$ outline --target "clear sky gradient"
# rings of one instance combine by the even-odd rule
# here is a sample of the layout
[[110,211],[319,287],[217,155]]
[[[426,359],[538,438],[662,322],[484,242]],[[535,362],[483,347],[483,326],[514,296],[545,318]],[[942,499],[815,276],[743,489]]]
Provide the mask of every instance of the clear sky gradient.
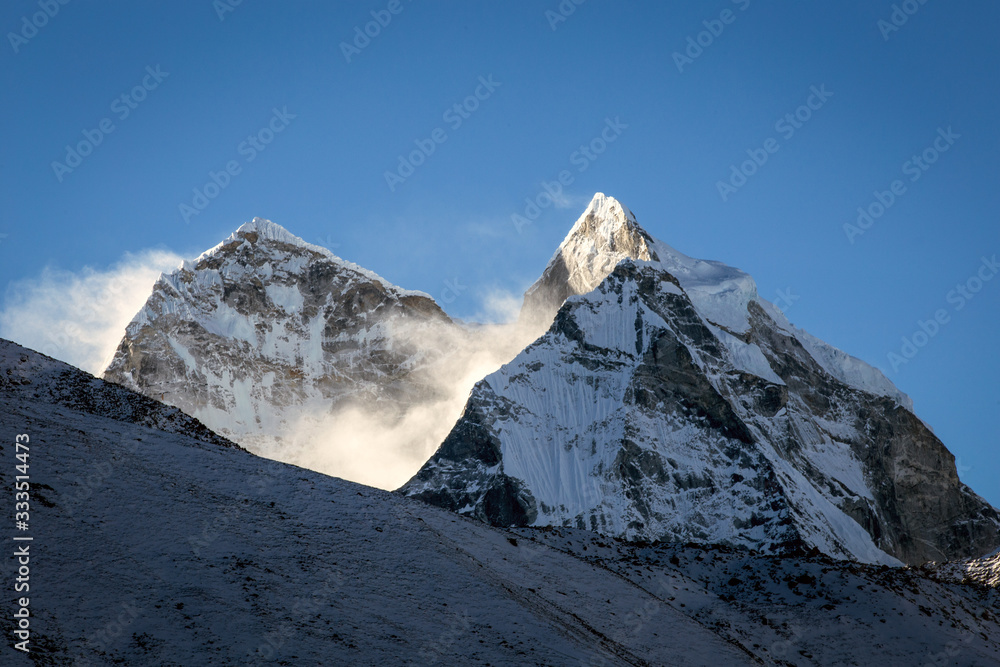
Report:
[[[3,159],[0,163],[0,280],[7,309],[22,286],[48,267],[66,277],[109,270],[127,254],[156,249],[190,257],[214,245],[251,217],[265,216],[404,287],[427,291],[455,317],[475,317],[492,291],[518,293],[532,282],[595,190],[620,198],[649,232],[691,256],[722,260],[754,275],[763,296],[779,303],[795,324],[886,371],[959,460],[962,479],[999,506],[1000,356],[996,352],[1000,282],[982,262],[1000,252],[999,5],[993,2],[837,2],[766,3],[756,0],[685,3],[587,2],[296,2],[209,0],[170,2],[11,0],[0,9]],[[565,170],[562,194],[526,225],[511,222]],[[861,206],[880,216],[849,234]],[[888,354],[916,353],[895,369]],[[83,142],[79,161],[66,153]]]

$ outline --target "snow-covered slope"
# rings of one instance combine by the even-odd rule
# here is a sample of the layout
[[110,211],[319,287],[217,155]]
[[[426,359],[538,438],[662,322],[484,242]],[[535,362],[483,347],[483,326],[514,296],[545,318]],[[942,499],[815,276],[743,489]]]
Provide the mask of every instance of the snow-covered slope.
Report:
[[9,400],[56,405],[82,413],[99,415],[103,418],[153,428],[166,433],[177,433],[215,445],[238,448],[235,444],[211,431],[200,422],[178,409],[165,406],[159,402],[117,385],[103,381],[68,365],[4,339],[0,339],[0,392]]
[[[0,618],[0,664],[153,665],[239,664],[408,665],[669,665],[995,664],[1000,658],[1000,598],[997,589],[925,577],[924,572],[843,564],[820,557],[779,559],[738,550],[676,545],[627,544],[574,529],[500,530],[412,500],[255,456],[204,434],[203,428],[161,405],[13,344],[0,343],[0,376],[19,380],[0,384],[0,457],[13,463],[14,434],[31,435],[30,656],[12,648],[14,602]],[[0,577],[12,583],[18,563],[8,555],[0,560]],[[146,409],[126,415],[115,406],[131,402]],[[95,391],[119,400],[90,404]]]
[[791,326],[775,307],[759,298],[753,279],[737,269],[688,257],[647,235],[624,206],[598,193],[525,298],[525,318],[555,317],[548,332],[475,388],[461,420],[428,463],[401,489],[404,493],[499,525],[576,526],[615,536],[739,545],[770,552],[793,553],[815,548],[832,556],[876,563],[915,562],[980,555],[1000,545],[1000,514],[958,480],[952,455],[910,410],[911,402],[877,370]]
[[[892,397],[901,405],[912,411],[912,400],[892,384],[881,371],[791,325],[780,309],[759,296],[754,279],[742,271],[716,261],[691,258],[661,241],[652,238],[638,223],[633,213],[614,198],[596,192],[588,207],[574,225],[549,262],[540,278],[525,293],[524,312],[549,321],[568,296],[587,293],[596,288],[622,259],[649,261],[674,276],[704,320],[731,333],[744,335],[750,328],[749,303],[755,302],[785,331],[793,335],[827,373],[848,385],[874,394]],[[749,351],[745,363],[751,363],[750,372],[768,372],[766,364],[757,363],[759,356]]]
[[309,419],[316,423],[336,409],[358,404],[379,412],[387,421],[399,417],[413,401],[433,398],[436,384],[423,372],[430,360],[443,351],[413,342],[413,332],[455,327],[428,295],[399,288],[373,273],[306,242],[270,221],[256,218],[215,247],[158,280],[149,299],[133,319],[103,377],[180,408],[222,434],[256,452],[278,458],[295,458],[288,439]]
[[974,558],[938,563],[933,562],[925,564],[922,569],[942,579],[964,583],[972,583],[994,588],[1000,587],[1000,549],[993,553],[979,558]]

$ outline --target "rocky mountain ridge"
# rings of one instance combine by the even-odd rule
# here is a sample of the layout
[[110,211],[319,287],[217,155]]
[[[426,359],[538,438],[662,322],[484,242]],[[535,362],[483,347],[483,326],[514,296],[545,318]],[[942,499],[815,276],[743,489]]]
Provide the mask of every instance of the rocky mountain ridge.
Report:
[[340,258],[325,248],[309,244],[272,222],[256,217],[214,248],[157,281],[147,302],[132,320],[103,377],[184,410],[218,432],[256,452],[278,458],[287,455],[288,439],[305,420],[318,421],[349,405],[376,405],[388,421],[404,413],[410,403],[435,391],[435,383],[421,373],[443,350],[411,341],[413,330],[454,329],[450,319],[427,294],[397,287],[376,274]]
[[[1000,546],[998,512],[959,481],[951,454],[912,412],[912,401],[876,369],[793,326],[776,307],[760,297],[752,277],[723,263],[691,258],[649,235],[623,204],[598,192],[557,250],[539,280],[526,291],[520,321],[549,329],[507,364],[478,383],[453,427],[464,392],[450,408],[441,375],[475,372],[465,357],[448,355],[481,332],[453,322],[428,295],[400,288],[259,217],[201,256],[162,278],[131,324],[104,377],[177,407],[257,453],[311,467],[316,461],[288,456],[301,442],[357,434],[344,455],[359,469],[395,464],[408,475],[426,461],[401,492],[501,526],[573,526],[627,539],[724,544],[783,554],[819,552],[874,563],[917,563],[979,556]],[[440,449],[426,460],[439,439],[401,449],[377,449],[367,423],[377,419],[396,425],[378,436],[390,440],[440,431]],[[428,407],[410,422],[416,406]]]
[[598,193],[555,254],[541,279],[526,292],[524,308],[534,318],[557,307],[550,329],[511,362],[476,385],[463,416],[430,461],[401,489],[403,493],[500,526],[573,526],[631,539],[732,544],[772,553],[802,553],[814,549],[838,557],[878,563],[910,563],[977,556],[1000,547],[1000,514],[959,481],[952,454],[912,412],[912,402],[877,370],[792,326],[778,309],[759,296],[752,278],[720,263],[693,259],[650,237],[622,204]]

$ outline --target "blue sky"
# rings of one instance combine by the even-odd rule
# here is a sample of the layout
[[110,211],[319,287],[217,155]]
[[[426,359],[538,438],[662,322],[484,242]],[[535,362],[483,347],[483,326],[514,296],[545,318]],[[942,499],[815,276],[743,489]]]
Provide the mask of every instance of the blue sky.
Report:
[[[995,352],[1000,286],[982,260],[1000,252],[1000,148],[996,3],[893,2],[771,3],[749,0],[689,3],[583,2],[268,2],[264,0],[100,3],[12,0],[0,10],[3,143],[0,237],[0,273],[7,324],[38,290],[120,269],[126,252],[139,264],[154,250],[193,257],[254,216],[266,217],[405,287],[430,292],[455,317],[473,317],[493,290],[518,293],[534,279],[595,190],[620,198],[652,234],[691,256],[722,260],[754,275],[763,297],[779,302],[794,323],[888,372],[960,461],[960,474],[977,491],[999,506],[1000,358]],[[558,201],[520,229],[510,220],[565,169],[572,177]],[[940,311],[940,321],[896,370],[888,358]],[[859,235],[844,232],[862,207],[876,212],[897,179],[893,202]],[[401,182],[385,180],[419,144],[435,147]],[[762,165],[744,165],[746,182],[720,195],[719,184],[755,154]],[[377,35],[346,50],[343,46],[380,18]],[[98,144],[77,163],[66,152],[81,142]],[[214,173],[221,186],[196,203]],[[29,304],[44,323],[44,300]],[[186,217],[180,205],[208,204]]]

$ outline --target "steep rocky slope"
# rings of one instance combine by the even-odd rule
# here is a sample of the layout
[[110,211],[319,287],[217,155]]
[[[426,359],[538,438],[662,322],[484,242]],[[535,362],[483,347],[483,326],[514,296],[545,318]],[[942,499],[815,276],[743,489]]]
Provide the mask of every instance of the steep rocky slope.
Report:
[[239,449],[237,445],[211,431],[205,425],[176,408],[172,408],[129,389],[99,379],[78,369],[7,340],[0,338],[0,392],[6,401],[55,406],[120,422],[152,428],[165,433],[182,434],[209,444]]
[[914,563],[981,555],[1000,546],[1000,514],[959,481],[951,453],[912,412],[912,402],[877,370],[792,326],[779,310],[758,295],[753,279],[736,268],[688,257],[648,235],[621,203],[598,194],[562,243],[540,279],[525,295],[525,317],[555,316],[548,331],[511,362],[476,385],[463,416],[430,461],[401,489],[405,494],[502,526],[574,526],[632,539],[721,543],[786,554],[816,549],[832,556],[876,563]]

